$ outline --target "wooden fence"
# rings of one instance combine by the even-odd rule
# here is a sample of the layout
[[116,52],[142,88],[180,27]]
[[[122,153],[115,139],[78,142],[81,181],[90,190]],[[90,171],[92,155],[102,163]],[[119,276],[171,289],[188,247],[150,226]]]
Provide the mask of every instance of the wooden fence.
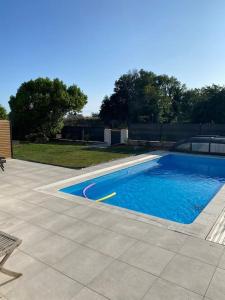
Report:
[[0,156],[4,156],[4,157],[8,158],[12,157],[11,136],[11,133],[10,122],[6,120],[0,120]]

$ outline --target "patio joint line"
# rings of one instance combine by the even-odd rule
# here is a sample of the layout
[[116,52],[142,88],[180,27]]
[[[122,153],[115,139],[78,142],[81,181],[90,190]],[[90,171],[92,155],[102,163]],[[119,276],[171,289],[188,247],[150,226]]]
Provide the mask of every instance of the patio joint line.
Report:
[[[74,279],[68,275],[57,269],[52,265],[45,262],[36,257],[35,257],[30,254],[26,252],[26,249],[17,249],[20,251],[24,253],[32,258],[53,269],[57,272],[63,275],[80,284],[84,287],[86,287],[90,289],[89,284],[98,276],[102,273],[112,264],[116,261],[123,263],[133,268],[135,268],[141,271],[149,274],[159,279],[165,280],[166,279],[164,279],[160,277],[163,271],[158,275],[155,274],[141,268],[137,266],[135,266],[127,262],[121,260],[120,257],[124,254],[122,254],[117,258],[111,256],[100,251],[96,249],[94,249],[85,244],[72,240],[61,235],[60,234],[47,229],[37,224],[32,223],[30,222],[26,222],[46,230],[51,233],[58,236],[63,237],[63,238],[71,241],[79,245],[87,248],[93,251],[95,251],[106,256],[107,256],[112,259],[111,263],[104,268],[99,274],[94,277],[90,283],[86,284],[86,285],[77,280]],[[175,254],[171,259],[170,262],[173,260],[176,255],[181,255],[185,257],[190,258],[190,256],[185,255],[178,252],[173,251],[157,246],[136,238],[131,238],[137,241],[129,247],[124,253],[130,249],[132,247],[139,242],[140,242],[156,247],[166,250]],[[169,282],[169,283],[177,286],[193,293],[195,293],[201,296],[204,296],[201,294],[185,288],[182,286],[178,284],[168,280],[165,281]],[[204,264],[206,264],[215,267],[215,269],[213,275],[210,280],[210,283],[218,267],[207,263]],[[60,262],[74,251],[74,248],[73,250],[57,262]],[[193,259],[202,263],[202,261],[196,258],[191,258]],[[150,288],[148,289],[149,291],[152,287],[153,283]],[[93,291],[99,293],[93,289],[92,288]],[[107,298],[105,295],[101,295],[103,296]],[[132,237],[128,236],[126,236],[130,238]],[[79,222],[79,219],[75,219],[78,220]],[[118,235],[118,232],[114,232],[117,233]],[[223,254],[222,252],[221,257]],[[119,234],[122,235],[124,234]]]
[[[217,264],[216,266],[212,264],[203,261],[197,258],[194,258],[185,254],[183,254],[178,251],[170,250],[167,248],[161,246],[155,245],[154,244],[144,240],[129,236],[129,235],[115,231],[112,229],[94,224],[87,221],[83,219],[79,219],[71,216],[67,216],[77,221],[82,221],[95,226],[109,231],[120,235],[131,239],[135,240],[135,242],[141,242],[151,246],[165,250],[173,253],[177,255],[181,255],[185,257],[193,259],[200,262],[217,268]],[[85,247],[86,247],[99,253],[109,257],[113,258],[115,258],[111,256],[91,247],[86,244],[71,239],[62,235],[58,232],[53,231],[38,224],[33,223],[28,220],[25,220],[21,219],[25,222],[38,227],[45,230],[54,235],[56,235]],[[192,236],[185,233],[182,233],[178,232],[178,233],[189,236],[193,238],[197,238]],[[117,258],[116,259],[122,262],[119,258],[124,254],[122,254]],[[50,212],[55,213],[61,215],[60,213],[54,212],[50,210]],[[150,230],[145,233],[148,233],[152,229],[148,229]],[[65,228],[69,226],[71,225],[66,225]],[[12,216],[16,218],[14,215],[10,215]],[[129,247],[131,247],[135,244],[134,242],[134,244]],[[27,249],[24,249],[24,253],[25,251]],[[16,219],[20,219],[22,218],[18,218]],[[155,225],[151,225],[149,226],[153,226]],[[129,248],[125,250],[127,251]],[[155,276],[157,275],[151,274]],[[203,240],[204,242],[204,239],[200,239]],[[165,230],[167,230],[166,227]]]

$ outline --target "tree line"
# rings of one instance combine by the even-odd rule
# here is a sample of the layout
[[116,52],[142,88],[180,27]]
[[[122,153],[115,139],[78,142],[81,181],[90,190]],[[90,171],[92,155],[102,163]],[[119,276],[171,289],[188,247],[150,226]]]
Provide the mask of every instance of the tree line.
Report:
[[100,110],[100,117],[106,125],[113,126],[126,126],[130,123],[170,123],[174,122],[205,123],[225,123],[225,86],[213,85],[200,88],[188,89],[185,84],[181,83],[177,78],[166,75],[156,75],[155,73],[143,70],[139,70],[122,75],[119,79],[115,81],[114,92],[109,96],[104,97]]
[[[142,70],[125,73],[117,81],[116,79],[113,93],[109,96],[104,97],[99,114],[94,114],[92,118],[95,124],[99,119],[107,126],[116,127],[127,126],[131,123],[173,123],[177,122],[202,123],[225,123],[225,86],[213,85],[200,88],[189,89],[175,77],[164,75],[158,75],[153,72]],[[8,116],[5,109],[0,105],[0,119],[4,119],[8,118],[11,120],[14,138],[21,139],[27,138],[31,140],[44,139],[55,136],[56,133],[60,132],[67,116],[67,121],[73,122],[74,119],[77,122],[84,121],[80,116],[81,111],[87,102],[87,96],[76,84],[68,86],[59,79],[37,78],[38,79],[28,81],[21,84],[15,95],[11,96],[9,101],[10,111]],[[92,119],[89,116],[88,123]]]

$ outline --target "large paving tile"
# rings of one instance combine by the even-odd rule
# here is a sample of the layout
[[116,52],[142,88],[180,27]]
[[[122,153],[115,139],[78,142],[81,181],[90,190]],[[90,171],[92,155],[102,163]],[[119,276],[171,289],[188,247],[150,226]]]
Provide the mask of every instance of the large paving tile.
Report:
[[14,217],[10,217],[6,218],[0,221],[0,225],[1,231],[6,231],[4,232],[10,233],[14,232],[16,229],[20,227],[22,223],[23,223],[25,222],[21,219]]
[[78,242],[81,243],[85,244],[92,240],[96,235],[101,234],[101,233],[103,230],[102,228],[86,222],[79,220],[80,221],[76,221],[75,223],[64,228],[60,231],[59,230],[59,234],[65,237]]
[[[40,205],[43,201],[48,199],[49,198],[53,196],[50,194],[43,193],[38,191],[35,192],[37,193],[36,196],[28,197],[23,201],[25,201],[35,204]],[[44,184],[42,183],[39,184],[39,186],[47,184],[46,183],[45,181]]]
[[0,222],[5,221],[5,220],[11,218],[9,217],[13,217],[11,215],[5,212],[1,211],[0,212]]
[[154,276],[141,270],[118,261],[114,261],[111,265],[104,270],[100,275],[93,280],[89,286],[94,290],[104,296],[112,300],[138,300],[142,298],[155,280]]
[[50,268],[43,271],[36,276],[21,285],[19,289],[14,289],[10,291],[7,295],[9,299],[16,300],[39,300],[43,299],[50,300],[72,300],[70,299],[82,289],[82,285],[65,276]]
[[217,269],[210,284],[207,292],[206,295],[209,299],[214,300],[224,300],[225,298],[225,270],[224,270],[217,268]]
[[167,266],[161,275],[161,277],[165,279],[175,283],[194,292],[198,293],[202,295],[206,292],[208,285],[212,277],[215,270],[215,267],[212,266],[191,258],[180,255],[176,255]]
[[98,232],[98,234],[94,236],[89,240],[86,243],[88,246],[112,257],[117,258],[133,245],[133,244],[137,241],[133,239],[119,234],[108,230],[103,230]]
[[55,268],[68,276],[81,283],[86,285],[91,281],[98,275],[111,263],[112,259],[108,256],[103,255],[98,252],[82,246],[78,246],[77,248],[63,259],[54,265]]
[[151,225],[145,223],[130,219],[126,218],[122,218],[118,223],[113,224],[110,228],[112,230],[118,233],[124,234],[131,237],[135,238],[140,239],[150,230],[151,226]]
[[78,219],[84,220],[95,225],[101,226],[107,228],[108,228],[120,221],[121,219],[118,215],[112,214],[102,210],[91,207],[91,205],[80,205],[78,206],[70,209],[66,211],[63,213],[69,216],[74,217]]
[[218,263],[224,250],[223,246],[221,246],[221,245],[197,238],[192,237],[188,237],[186,241],[180,251],[181,254],[186,255],[190,257],[198,259],[202,261],[216,266]]
[[53,196],[51,197],[46,198],[41,202],[38,204],[41,206],[47,208],[50,210],[57,212],[62,212],[69,209],[70,208],[78,206],[75,202],[60,198]]
[[26,202],[11,198],[4,198],[4,200],[1,200],[0,203],[0,208],[1,210],[6,212],[10,214],[18,217],[21,214],[29,210],[30,209],[35,208],[35,206],[29,203],[26,203]]
[[142,240],[144,241],[152,244],[169,250],[172,251],[178,252],[183,245],[187,237],[188,236],[174,231],[165,229],[166,228],[161,228],[156,226],[152,226],[150,230],[143,236]]
[[85,288],[82,289],[78,294],[74,296],[71,300],[106,300],[108,299],[101,295],[100,295],[97,293],[85,287]]
[[33,246],[49,236],[53,234],[52,233],[42,228],[32,224],[25,222],[26,223],[22,223],[13,233],[13,235],[14,235],[22,240],[22,244],[20,245],[20,249],[25,249],[29,247]]
[[57,235],[53,235],[51,236],[46,238],[33,246],[30,247],[25,249],[24,251],[34,257],[48,264],[52,265],[56,263],[67,255],[74,250],[77,246],[77,244],[64,238]]
[[144,300],[201,300],[204,298],[203,297],[186,289],[185,289],[167,281],[160,279],[158,279],[153,285],[147,293],[143,299]]
[[92,209],[89,214],[86,215],[85,220],[93,224],[101,226],[105,228],[109,228],[115,224],[122,220],[122,218],[118,215],[102,210],[98,209]]
[[7,261],[5,265],[5,267],[9,269],[10,270],[18,272],[23,274],[23,275],[15,280],[12,280],[12,277],[7,276],[2,273],[0,273],[0,289],[1,293],[6,295],[7,293],[13,289],[18,289],[30,279],[37,275],[40,272],[47,268],[46,265],[36,260],[29,255],[20,251],[15,251]]
[[[16,186],[16,184],[14,183],[13,188],[7,188],[1,191],[1,194],[5,196],[12,197],[16,196],[14,195],[22,194],[28,190],[24,187],[20,186]],[[10,178],[12,179],[11,182],[16,182],[15,181],[15,178]]]
[[39,204],[39,203],[43,202],[44,199],[51,197],[51,196],[46,194],[31,190],[28,190],[28,191],[24,193],[19,195],[15,195],[15,198],[21,200],[31,203],[35,204]]
[[38,216],[29,220],[30,222],[38,225],[53,232],[59,233],[58,232],[67,226],[71,225],[77,221],[72,218],[61,214],[55,213],[51,213],[46,212],[45,214],[41,214]]
[[138,242],[134,245],[123,254],[120,258],[120,260],[121,260],[156,275],[160,275],[163,270],[170,261],[175,254],[174,253],[164,249],[150,245],[146,243],[140,242]]
[[221,257],[218,265],[220,268],[225,269],[225,251],[224,251]]
[[38,210],[38,214],[29,219],[29,222],[33,224],[38,225],[43,227],[42,224],[44,224],[50,220],[51,220],[51,217],[55,215],[55,213],[44,208],[41,208],[41,212],[39,211]]
[[64,211],[64,214],[68,216],[74,217],[78,219],[86,219],[86,218],[94,209],[91,208],[87,205],[79,205],[73,208],[67,209],[69,210]]
[[[7,189],[11,187],[11,184],[6,182],[4,182],[5,177],[4,180],[2,177],[1,179],[1,191],[5,189]],[[3,196],[4,195],[0,195],[2,198]]]
[[21,212],[17,215],[20,219],[27,221],[29,221],[34,218],[40,216],[44,214],[48,214],[49,212],[49,210],[45,208],[41,207],[35,205],[34,207],[28,210]]

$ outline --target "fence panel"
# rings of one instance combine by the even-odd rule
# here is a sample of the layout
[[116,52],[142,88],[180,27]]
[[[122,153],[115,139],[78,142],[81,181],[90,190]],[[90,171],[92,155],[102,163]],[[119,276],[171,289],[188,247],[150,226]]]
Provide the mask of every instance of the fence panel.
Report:
[[138,140],[149,140],[154,141],[152,140],[176,141],[198,135],[216,135],[225,136],[225,124],[203,124],[183,123],[185,124],[179,123],[172,123],[170,124],[131,124],[129,127],[129,139]]
[[138,140],[160,140],[161,138],[161,124],[131,124],[128,129],[129,139]]
[[[225,124],[211,124],[175,123],[169,124],[129,124],[129,139],[135,140],[164,141],[176,141],[198,135],[218,135],[225,136]],[[62,130],[62,137],[68,139],[79,140],[100,141],[104,141],[104,127],[98,126],[65,126]]]
[[82,129],[81,127],[69,126],[64,126],[61,133],[62,134],[62,138],[67,139],[77,140],[81,140],[82,138]]
[[6,120],[0,120],[0,156],[9,157],[13,156],[12,155],[11,140],[11,133],[10,122]]
[[98,141],[104,141],[104,127],[93,127],[75,126],[64,126],[61,133],[62,134],[62,138],[66,139],[79,140]]
[[225,136],[225,124],[202,124],[201,129],[201,134],[204,135],[216,135]]
[[83,130],[83,135],[85,140],[94,141],[104,141],[104,127],[84,127]]
[[171,124],[163,124],[162,127],[162,140],[166,140],[175,141],[191,137],[197,135],[199,135],[201,132],[201,125],[199,124],[177,124],[173,123]]

